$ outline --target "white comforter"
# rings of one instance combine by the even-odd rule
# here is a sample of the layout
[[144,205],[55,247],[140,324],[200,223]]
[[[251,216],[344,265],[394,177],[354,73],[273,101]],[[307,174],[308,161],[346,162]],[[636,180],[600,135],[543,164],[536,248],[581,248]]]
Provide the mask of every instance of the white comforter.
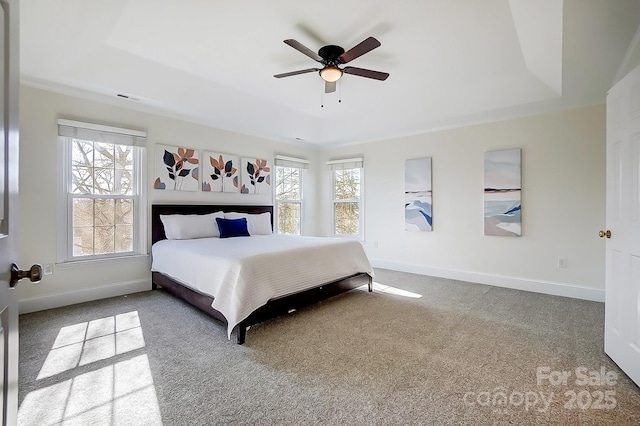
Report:
[[373,270],[360,242],[330,238],[277,235],[261,235],[257,236],[222,239],[218,238],[207,238],[187,240],[161,240],[152,246],[152,270],[163,273],[193,289],[213,297],[212,307],[222,313],[227,320],[229,338],[234,327],[258,308],[273,298],[297,292],[358,273],[366,273],[373,277]]

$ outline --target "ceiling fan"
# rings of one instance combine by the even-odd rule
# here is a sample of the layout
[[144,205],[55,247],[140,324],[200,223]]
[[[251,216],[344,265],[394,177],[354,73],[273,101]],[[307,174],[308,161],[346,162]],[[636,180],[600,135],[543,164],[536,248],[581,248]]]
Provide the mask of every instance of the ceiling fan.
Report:
[[382,45],[378,40],[373,37],[369,37],[346,52],[342,47],[334,45],[328,45],[321,47],[317,54],[313,51],[294,39],[288,39],[283,42],[323,65],[323,68],[311,68],[274,75],[275,78],[282,78],[317,71],[325,82],[325,93],[330,93],[336,91],[336,82],[342,77],[344,73],[384,81],[389,77],[389,73],[348,66],[340,69],[340,65],[348,63],[361,56]]

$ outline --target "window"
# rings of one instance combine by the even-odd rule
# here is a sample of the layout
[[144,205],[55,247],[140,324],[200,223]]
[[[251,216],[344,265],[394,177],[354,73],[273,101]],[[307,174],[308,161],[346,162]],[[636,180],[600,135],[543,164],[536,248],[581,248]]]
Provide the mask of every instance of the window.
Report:
[[362,211],[361,207],[362,199],[362,174],[363,160],[360,158],[330,161],[327,163],[332,170],[333,208],[333,233],[337,236],[345,236],[362,237]]
[[308,161],[291,157],[277,156],[275,157],[276,171],[276,232],[282,234],[301,235],[302,204],[302,180],[303,170],[308,168]]
[[66,120],[58,120],[59,129],[62,171],[61,184],[61,222],[58,262],[137,255],[146,253],[142,212],[142,199],[145,133],[141,132]]

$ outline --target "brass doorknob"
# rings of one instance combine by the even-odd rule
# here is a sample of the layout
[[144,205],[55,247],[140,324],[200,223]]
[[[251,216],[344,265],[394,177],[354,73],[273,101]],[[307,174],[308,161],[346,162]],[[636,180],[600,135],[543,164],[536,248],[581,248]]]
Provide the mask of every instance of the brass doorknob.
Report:
[[612,235],[610,230],[600,230],[598,234],[600,238],[605,238],[603,237],[610,238],[611,238],[611,234]]
[[32,265],[30,269],[26,271],[20,270],[18,266],[14,263],[12,263],[11,272],[10,287],[14,287],[17,285],[18,281],[24,278],[29,278],[31,282],[36,283],[40,281],[43,275],[43,269],[41,265],[37,264]]

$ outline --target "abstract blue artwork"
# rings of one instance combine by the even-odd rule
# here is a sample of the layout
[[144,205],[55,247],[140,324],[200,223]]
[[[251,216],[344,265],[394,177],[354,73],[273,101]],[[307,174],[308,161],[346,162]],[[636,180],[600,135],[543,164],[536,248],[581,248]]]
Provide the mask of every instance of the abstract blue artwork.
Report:
[[405,230],[410,231],[432,231],[432,206],[431,157],[424,157],[426,158],[411,159],[405,160]]
[[498,151],[486,152],[484,159],[484,235],[509,236],[522,236],[521,225],[521,149],[511,149]]

